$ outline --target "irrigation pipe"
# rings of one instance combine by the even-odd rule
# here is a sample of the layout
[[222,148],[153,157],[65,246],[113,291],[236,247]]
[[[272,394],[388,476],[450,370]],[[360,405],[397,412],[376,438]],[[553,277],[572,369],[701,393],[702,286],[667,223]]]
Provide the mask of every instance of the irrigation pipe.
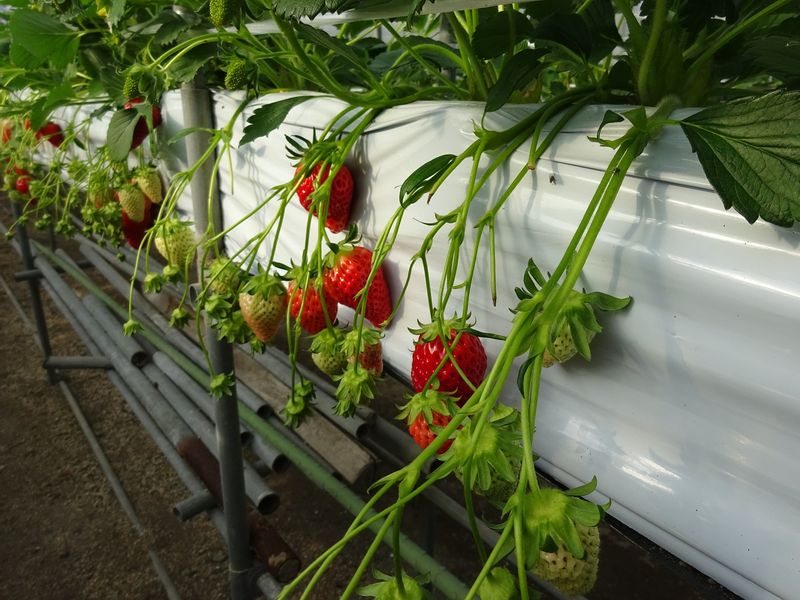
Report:
[[[351,513],[358,515],[365,503],[345,485],[337,480],[320,464],[295,442],[288,439],[272,425],[262,419],[251,409],[240,400],[238,408],[241,420],[284,454],[296,465],[321,489],[325,491]],[[400,550],[402,558],[420,573],[428,573],[432,584],[451,600],[461,600],[468,594],[468,588],[450,572],[406,536],[401,534]],[[50,260],[60,266],[91,293],[104,302],[108,308],[123,318],[127,318],[126,310],[97,286],[86,275],[40,244],[34,242],[38,251]],[[205,385],[209,379],[207,373],[185,357],[153,330],[146,326],[140,334],[149,342],[171,358],[197,381]],[[372,529],[377,532],[383,524],[382,520],[373,524]],[[388,545],[392,542],[390,533],[383,539]]]
[[[175,447],[180,435],[192,435],[176,414],[158,410],[158,393],[148,393],[138,397],[126,384],[117,372],[112,370],[108,372],[109,379],[117,388],[145,430],[151,437],[191,494],[190,498],[201,498],[209,494],[205,486],[180,457]],[[56,273],[52,266],[40,257],[37,262],[44,267],[43,272],[51,278],[42,282],[58,307],[84,342],[92,355],[101,356],[103,351],[92,339],[99,339],[101,344],[107,342],[105,337],[90,336],[85,327],[88,322],[90,329],[94,329],[91,318],[74,293]],[[256,576],[254,584],[268,600],[272,600],[279,595],[281,587],[271,574],[265,572]],[[223,513],[214,507],[207,511],[209,517],[227,544],[227,534]],[[68,303],[78,310],[79,316],[69,309]],[[153,415],[141,403],[146,402]],[[75,268],[70,262],[65,260],[66,264]],[[64,299],[71,298],[73,303]],[[175,440],[171,442],[168,436]]]

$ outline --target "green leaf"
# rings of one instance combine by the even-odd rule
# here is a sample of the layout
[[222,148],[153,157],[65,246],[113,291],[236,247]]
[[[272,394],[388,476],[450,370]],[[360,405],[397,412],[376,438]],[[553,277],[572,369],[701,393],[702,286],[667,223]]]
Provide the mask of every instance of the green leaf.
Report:
[[295,27],[302,38],[316,46],[328,49],[332,52],[334,56],[348,61],[357,67],[363,70],[367,69],[366,65],[355,51],[343,41],[330,35],[322,30],[304,23],[296,23]]
[[800,92],[774,92],[762,96],[708,108],[683,120],[681,125],[709,180],[721,197],[726,209],[733,208],[753,224],[758,217],[781,226],[790,226],[800,218],[800,196],[797,192],[797,183],[800,179]]
[[516,44],[531,37],[534,32],[534,27],[527,17],[518,11],[514,10],[507,10],[502,12],[498,12],[479,24],[472,38],[473,50],[478,57],[486,59],[494,58],[513,48]]
[[12,43],[10,47],[9,56],[13,64],[24,69],[34,69],[40,66],[45,60],[45,58],[36,56],[30,52],[21,43]]
[[585,295],[584,300],[597,308],[604,311],[616,311],[626,308],[632,300],[631,296],[620,298],[601,292],[592,292]]
[[542,69],[544,64],[538,60],[546,54],[548,50],[540,49],[526,49],[514,55],[505,65],[497,81],[489,91],[486,103],[485,112],[492,112],[502,107],[515,91],[524,89],[538,74]]
[[114,161],[125,161],[130,150],[134,132],[138,120],[141,116],[138,110],[126,110],[122,109],[117,111],[112,115],[107,132],[107,146],[110,159]]
[[399,194],[401,205],[407,207],[414,203],[425,193],[431,190],[434,184],[451,165],[455,159],[455,155],[449,154],[436,157],[427,162],[418,168],[405,180],[401,186]]
[[216,57],[217,53],[216,47],[212,44],[204,44],[193,49],[184,55],[169,67],[169,77],[178,82],[187,82],[194,78],[200,68]]
[[592,480],[580,486],[566,490],[565,489],[564,494],[569,496],[576,497],[580,497],[585,496],[595,491],[598,482],[596,476],[593,476]]
[[72,61],[76,54],[79,46],[79,38],[77,33],[71,30],[59,21],[52,17],[43,13],[23,9],[12,11],[9,27],[15,44],[20,44],[31,54],[42,59],[49,59],[53,66],[57,68],[63,68]]
[[[783,35],[773,35],[768,37],[754,40],[747,45],[745,55],[755,64],[766,72],[780,79],[788,84],[800,85],[800,38]],[[800,27],[800,19],[797,19],[797,26]]]
[[592,41],[591,34],[584,20],[578,14],[553,14],[542,20],[536,29],[534,35],[535,39],[545,42],[552,42],[585,59],[590,53],[592,49]]
[[316,96],[298,96],[277,101],[257,108],[247,120],[248,125],[244,129],[244,134],[239,143],[240,147],[254,140],[267,135],[282,124],[286,117],[293,107]]

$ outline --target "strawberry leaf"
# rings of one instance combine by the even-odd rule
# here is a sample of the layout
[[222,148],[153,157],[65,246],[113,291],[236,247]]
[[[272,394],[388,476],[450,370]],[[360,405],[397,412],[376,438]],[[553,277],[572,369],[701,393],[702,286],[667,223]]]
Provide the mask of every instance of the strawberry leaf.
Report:
[[14,45],[19,45],[29,54],[41,60],[48,59],[56,69],[63,69],[74,59],[79,47],[79,34],[66,26],[53,17],[43,13],[25,9],[16,9],[11,14],[9,26]]
[[423,194],[431,190],[435,183],[452,164],[456,157],[450,154],[446,154],[437,157],[427,162],[415,170],[402,184],[399,193],[401,205],[406,208],[417,201]]
[[529,38],[534,34],[534,28],[529,18],[516,10],[511,9],[501,12],[497,12],[478,25],[472,38],[472,44],[475,54],[480,58],[489,59],[498,57],[507,51],[512,51],[516,44]]
[[137,110],[128,110],[122,109],[117,111],[112,115],[107,132],[107,145],[109,158],[114,161],[124,161],[127,157],[130,151],[135,128],[140,117],[137,104]]
[[239,143],[240,147],[254,140],[267,135],[282,124],[286,117],[293,107],[315,96],[299,96],[285,99],[262,106],[256,109],[251,116],[247,119],[248,124],[244,129],[244,134]]
[[681,125],[700,161],[709,180],[721,197],[726,209],[733,208],[752,224],[760,217],[766,221],[788,227],[800,219],[800,199],[796,191],[796,184],[800,177],[800,92],[775,92],[757,97],[708,108],[683,120]]
[[548,51],[540,48],[538,49],[526,49],[514,55],[505,65],[495,85],[489,90],[486,101],[485,112],[494,112],[503,106],[515,91],[524,89],[539,73],[545,65],[538,60]]

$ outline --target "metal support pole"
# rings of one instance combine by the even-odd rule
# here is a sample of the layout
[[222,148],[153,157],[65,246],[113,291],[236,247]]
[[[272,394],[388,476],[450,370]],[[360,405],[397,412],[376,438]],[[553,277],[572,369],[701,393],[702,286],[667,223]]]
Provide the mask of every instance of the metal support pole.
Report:
[[[52,352],[41,298],[39,281],[31,278],[28,282],[31,299],[31,305],[39,341],[45,360],[51,356]],[[17,236],[25,270],[33,270],[35,267],[28,234],[25,225],[17,224]],[[18,202],[10,201],[13,220],[18,221],[21,215],[20,208]],[[56,380],[55,373],[52,368],[47,368],[47,379],[49,384],[54,384]]]
[[[244,600],[250,596],[247,574],[252,564],[248,541],[249,531],[247,522],[237,396],[234,383],[231,393],[223,396],[217,400],[215,414],[219,460],[222,484],[229,555],[231,594],[232,600]],[[185,126],[199,128],[186,138],[187,159],[190,165],[196,164],[206,152],[211,142],[208,130],[214,127],[211,96],[200,72],[193,81],[182,85],[181,90]],[[213,161],[207,160],[196,172],[190,183],[192,197],[195,226],[198,232],[205,232],[210,224],[215,232],[221,230],[221,212],[218,190],[212,187]],[[220,341],[215,332],[207,324],[206,328],[212,368],[217,373],[229,374],[234,372],[233,354],[231,346]],[[208,215],[208,206],[212,206],[212,214]]]

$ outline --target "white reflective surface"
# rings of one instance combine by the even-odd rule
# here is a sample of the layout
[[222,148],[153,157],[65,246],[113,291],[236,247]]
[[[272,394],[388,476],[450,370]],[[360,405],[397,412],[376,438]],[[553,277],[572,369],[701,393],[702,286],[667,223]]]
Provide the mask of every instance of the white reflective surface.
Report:
[[[625,312],[599,317],[606,330],[593,341],[593,362],[578,360],[545,371],[535,445],[545,468],[568,485],[599,477],[598,499],[612,498],[612,514],[738,593],[749,598],[800,598],[800,396],[797,392],[800,337],[800,228],[784,229],[760,222],[750,226],[735,212],[725,212],[679,128],[671,128],[636,162],[598,239],[580,284],[588,289],[633,296],[633,305]],[[499,296],[496,309],[490,304],[486,261],[480,262],[470,310],[479,330],[508,331],[514,294],[529,256],[545,271],[556,266],[612,153],[588,141],[607,107],[591,107],[578,115],[499,214],[497,247]],[[358,183],[354,217],[370,245],[397,206],[399,186],[412,170],[435,156],[460,153],[471,141],[473,122],[480,119],[479,105],[422,103],[384,112],[357,145],[350,162]],[[232,170],[224,159],[220,179],[226,225],[234,222],[267,196],[271,188],[290,179],[294,170],[284,153],[284,134],[301,134],[309,138],[343,107],[337,101],[322,99],[295,107],[280,130],[231,154]],[[462,200],[469,166],[459,168],[429,203],[421,202],[409,209],[386,268],[392,289],[396,292],[434,214],[447,212]],[[396,320],[384,339],[384,358],[402,373],[409,370],[413,337],[407,329],[428,316],[422,286],[412,284]],[[292,201],[279,243],[279,261],[298,260],[308,213]],[[474,219],[494,200],[528,157],[525,147],[475,200]],[[230,235],[227,246],[233,252],[267,223],[275,210],[268,205]],[[216,111],[220,126],[232,115],[240,97],[223,93],[217,97]],[[179,129],[180,98],[171,95],[165,101],[167,128]],[[432,250],[429,263],[436,284],[447,244],[444,235]],[[490,118],[491,129],[498,129],[531,109],[518,106]],[[613,124],[603,130],[604,137],[616,137],[625,127]],[[517,404],[513,380],[506,388],[506,402]],[[237,124],[233,138],[239,140],[250,106]],[[461,296],[455,293],[451,310],[459,309]],[[489,343],[490,358],[497,355],[497,345]]]

